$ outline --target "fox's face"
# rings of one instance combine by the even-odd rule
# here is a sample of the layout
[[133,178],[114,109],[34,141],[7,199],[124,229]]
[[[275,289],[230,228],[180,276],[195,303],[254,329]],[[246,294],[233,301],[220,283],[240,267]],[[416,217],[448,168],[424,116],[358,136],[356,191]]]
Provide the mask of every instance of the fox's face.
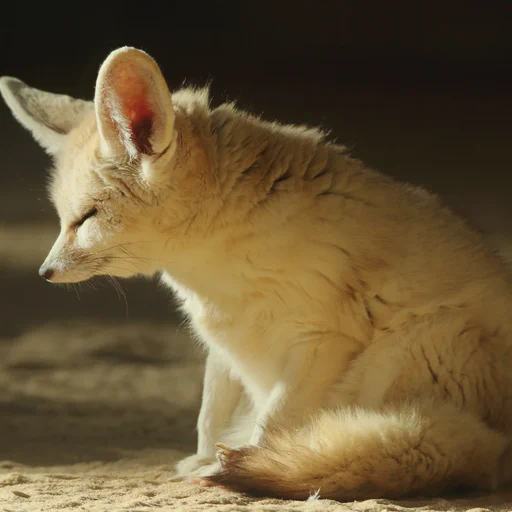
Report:
[[[184,142],[175,127],[181,123],[175,114],[169,90],[157,65],[146,53],[130,48],[123,48],[112,53],[100,68],[93,103],[32,89],[16,78],[5,77],[0,80],[0,89],[7,103],[20,123],[31,131],[36,139],[54,158],[54,168],[50,185],[50,195],[60,218],[60,234],[40,269],[40,274],[51,282],[79,282],[103,274],[125,277],[140,273],[151,274],[164,266],[158,258],[167,235],[193,215],[192,206],[200,200],[194,196],[192,180],[198,178],[190,170],[191,162],[181,162],[175,148]],[[166,215],[162,216],[157,211],[165,206]]]
[[145,261],[141,253],[151,253],[148,248],[157,237],[147,220],[150,210],[155,207],[151,193],[160,191],[136,179],[140,171],[137,164],[124,163],[121,159],[108,160],[101,156],[95,116],[88,115],[69,136],[63,152],[56,160],[50,188],[50,195],[60,218],[60,234],[40,269],[40,275],[53,282],[75,282],[85,280],[95,275],[105,274],[128,277],[136,273],[154,272],[150,254]]

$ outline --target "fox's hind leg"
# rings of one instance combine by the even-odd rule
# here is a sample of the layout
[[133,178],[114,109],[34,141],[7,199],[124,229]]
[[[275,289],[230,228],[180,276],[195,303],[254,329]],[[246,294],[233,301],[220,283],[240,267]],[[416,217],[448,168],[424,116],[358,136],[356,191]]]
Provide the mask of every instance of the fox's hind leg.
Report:
[[398,498],[403,496],[434,494],[462,488],[493,490],[510,479],[510,379],[508,342],[499,331],[489,329],[462,315],[447,313],[417,319],[406,328],[378,341],[356,359],[344,385],[339,387],[340,409],[321,412],[311,423],[298,430],[278,426],[268,431],[259,445],[232,449],[222,445],[220,455],[223,470],[209,478],[212,482],[248,492],[303,500],[320,488],[320,496],[342,500],[377,498]]

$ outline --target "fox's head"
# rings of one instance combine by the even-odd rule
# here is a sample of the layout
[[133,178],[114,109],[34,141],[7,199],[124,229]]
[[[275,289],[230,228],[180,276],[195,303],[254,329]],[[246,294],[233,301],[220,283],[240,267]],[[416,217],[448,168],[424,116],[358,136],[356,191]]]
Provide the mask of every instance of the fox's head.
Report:
[[178,233],[197,218],[208,194],[208,157],[199,147],[194,148],[194,130],[190,122],[190,111],[185,118],[173,104],[170,92],[158,66],[145,52],[131,48],[121,48],[111,53],[101,67],[97,78],[94,101],[87,101],[41,91],[30,87],[16,78],[4,77],[0,79],[0,91],[15,117],[53,158],[54,163],[50,183],[50,196],[60,218],[61,232],[40,269],[40,275],[52,282],[79,282],[103,274],[127,277],[136,274],[151,274],[165,266],[158,256],[162,254],[162,244],[179,243]]

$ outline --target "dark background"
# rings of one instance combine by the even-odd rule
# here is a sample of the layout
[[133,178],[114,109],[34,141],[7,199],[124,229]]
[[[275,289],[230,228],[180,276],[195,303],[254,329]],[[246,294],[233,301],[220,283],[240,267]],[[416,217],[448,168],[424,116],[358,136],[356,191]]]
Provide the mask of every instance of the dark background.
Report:
[[[512,157],[510,153],[512,106],[512,11],[511,2],[390,2],[322,1],[276,2],[146,2],[115,4],[109,2],[61,4],[35,3],[1,8],[0,75],[13,75],[38,88],[92,99],[97,70],[110,51],[127,44],[149,51],[161,66],[172,90],[184,82],[201,85],[211,80],[214,103],[235,98],[241,106],[270,119],[324,126],[340,142],[353,147],[353,154],[386,173],[425,186],[444,197],[445,202],[482,230],[507,234],[511,229]],[[0,265],[0,336],[13,335],[32,325],[61,318],[125,319],[124,303],[117,300],[114,290],[105,289],[77,297],[45,283],[37,276],[37,266],[25,274]],[[44,191],[48,159],[2,104],[0,108],[0,225],[19,226],[21,234],[26,226],[53,223],[57,234],[57,220]],[[168,299],[151,283],[136,281],[122,284],[127,291],[131,318],[164,319],[174,316]]]

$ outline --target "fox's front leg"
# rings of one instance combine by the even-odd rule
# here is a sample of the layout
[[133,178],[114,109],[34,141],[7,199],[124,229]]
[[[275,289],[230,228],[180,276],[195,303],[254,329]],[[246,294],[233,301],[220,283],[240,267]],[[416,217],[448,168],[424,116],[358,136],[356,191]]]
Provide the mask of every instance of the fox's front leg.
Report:
[[215,455],[217,450],[216,445],[223,430],[230,426],[233,413],[241,397],[243,389],[240,382],[232,378],[229,370],[215,351],[211,349],[207,358],[203,388],[202,402],[197,425],[198,435],[198,444],[197,453],[184,459],[178,463],[176,469],[179,476],[188,476],[192,475],[201,476],[202,472],[207,473],[215,468],[216,460]]
[[352,340],[338,339],[298,344],[289,350],[285,368],[280,381],[275,384],[263,406],[258,413],[257,421],[249,442],[252,445],[258,445],[264,436],[266,428],[271,424],[286,426],[302,426],[309,416],[327,405],[329,393],[337,382],[341,379],[349,363],[362,347]]

